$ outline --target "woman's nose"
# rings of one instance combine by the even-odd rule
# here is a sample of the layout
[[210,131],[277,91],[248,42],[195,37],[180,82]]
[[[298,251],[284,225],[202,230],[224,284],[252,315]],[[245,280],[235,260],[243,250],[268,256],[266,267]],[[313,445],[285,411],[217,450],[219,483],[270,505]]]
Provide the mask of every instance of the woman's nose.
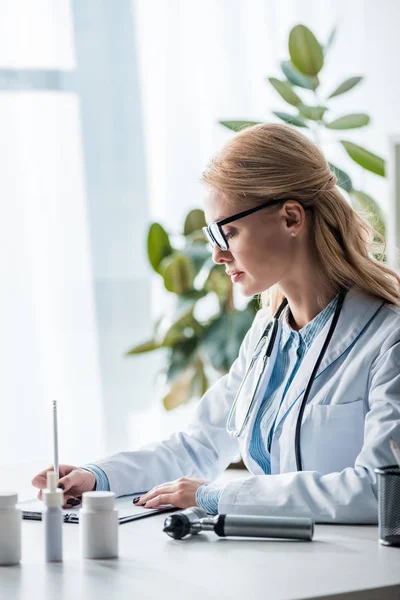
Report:
[[229,250],[223,251],[225,250],[221,250],[218,246],[214,246],[212,253],[212,259],[215,264],[222,264],[230,261],[230,254]]

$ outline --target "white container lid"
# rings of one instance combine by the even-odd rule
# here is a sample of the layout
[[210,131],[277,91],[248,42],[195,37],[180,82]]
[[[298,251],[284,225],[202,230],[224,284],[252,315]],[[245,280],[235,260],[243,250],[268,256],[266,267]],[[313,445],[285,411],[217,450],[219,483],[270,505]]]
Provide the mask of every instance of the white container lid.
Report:
[[95,511],[108,510],[113,509],[115,504],[115,493],[111,491],[91,491],[82,493],[82,502],[83,500],[82,508],[85,510],[91,510]]
[[17,492],[13,491],[0,491],[0,509],[3,509],[15,507],[16,504],[18,500],[18,496]]
[[48,507],[61,507],[63,503],[63,491],[59,488],[56,487],[57,481],[57,474],[53,471],[47,471],[47,488],[43,490],[42,495],[43,500],[44,504]]

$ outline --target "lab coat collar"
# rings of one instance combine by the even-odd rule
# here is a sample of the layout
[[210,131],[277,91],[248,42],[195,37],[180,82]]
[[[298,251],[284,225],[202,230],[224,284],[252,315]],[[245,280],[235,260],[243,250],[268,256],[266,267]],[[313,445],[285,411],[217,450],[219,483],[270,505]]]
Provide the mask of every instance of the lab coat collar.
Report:
[[[322,361],[317,372],[316,377],[323,371],[349,348],[376,313],[385,302],[381,299],[366,293],[358,286],[354,285],[347,293],[345,298],[340,316],[334,332]],[[326,338],[333,318],[332,316],[317,336],[304,358],[281,405],[277,416],[275,430],[279,427],[281,421],[290,407],[304,392],[310,376]]]
[[[321,319],[325,313],[327,318],[331,313],[333,314],[336,307],[339,296],[339,294],[334,297],[334,298],[319,314],[315,316],[313,320],[311,321],[298,331],[293,330],[289,322],[290,310],[289,304],[286,306],[282,314],[281,320],[282,324],[282,329],[280,341],[280,347],[283,349],[291,336],[303,341],[308,351],[317,335],[318,335],[319,331],[323,329]],[[318,320],[318,324],[316,324],[316,320]]]

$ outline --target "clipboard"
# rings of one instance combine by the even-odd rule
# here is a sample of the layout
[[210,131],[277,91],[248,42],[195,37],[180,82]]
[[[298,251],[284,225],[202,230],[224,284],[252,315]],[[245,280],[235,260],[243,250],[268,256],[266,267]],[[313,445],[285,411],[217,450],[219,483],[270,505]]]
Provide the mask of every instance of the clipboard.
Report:
[[[115,499],[115,507],[118,511],[119,524],[121,524],[155,515],[161,513],[179,510],[177,507],[170,505],[164,505],[155,509],[137,506],[133,503],[133,499],[146,493],[142,492],[131,495],[119,497]],[[41,521],[45,506],[43,502],[37,499],[22,501],[16,505],[21,510],[23,519]],[[63,509],[63,519],[64,523],[79,523],[79,514],[81,506],[75,508]]]

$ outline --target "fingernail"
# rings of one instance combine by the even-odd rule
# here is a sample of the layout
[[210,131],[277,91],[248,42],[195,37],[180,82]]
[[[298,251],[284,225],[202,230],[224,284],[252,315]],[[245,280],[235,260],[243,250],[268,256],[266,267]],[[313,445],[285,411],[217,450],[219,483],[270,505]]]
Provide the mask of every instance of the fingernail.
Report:
[[75,506],[81,503],[80,502],[80,501],[76,499],[72,498],[68,500],[67,499],[67,504],[72,505],[70,506]]
[[133,503],[135,504],[139,502],[140,498],[141,497],[135,497],[137,498],[133,499]]
[[141,505],[143,506],[146,506],[147,502],[145,502]]
[[60,483],[56,486],[59,488],[63,490],[64,490],[64,485],[61,483]]

